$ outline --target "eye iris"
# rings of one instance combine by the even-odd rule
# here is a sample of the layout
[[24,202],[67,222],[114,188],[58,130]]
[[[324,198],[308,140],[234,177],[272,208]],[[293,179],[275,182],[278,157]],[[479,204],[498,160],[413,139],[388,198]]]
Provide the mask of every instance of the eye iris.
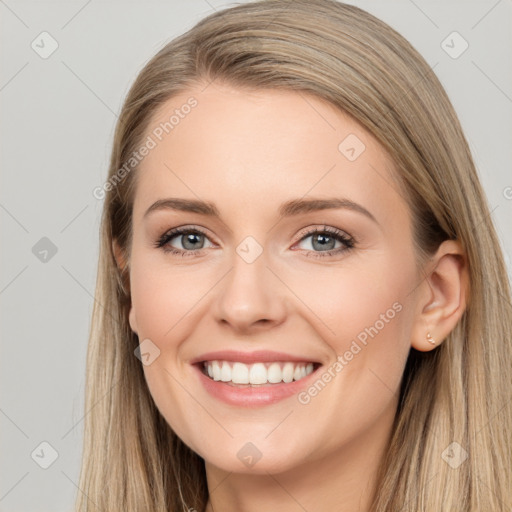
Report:
[[[313,244],[312,244],[315,249],[328,249],[326,250],[334,249],[335,239],[332,237],[328,235],[320,233],[313,236]],[[318,240],[322,240],[319,247],[315,245],[315,241]],[[332,244],[332,248],[329,244],[330,241]]]
[[[194,247],[194,241],[197,242],[197,238],[202,236],[201,234],[195,233],[190,233],[186,235],[182,235],[182,243],[184,248],[193,250],[198,248],[197,244]],[[188,242],[192,244],[192,246],[187,246]]]

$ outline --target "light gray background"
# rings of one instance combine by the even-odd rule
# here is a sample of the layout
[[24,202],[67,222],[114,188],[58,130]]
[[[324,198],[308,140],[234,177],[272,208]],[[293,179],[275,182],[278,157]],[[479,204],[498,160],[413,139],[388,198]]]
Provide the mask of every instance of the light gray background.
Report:
[[[234,3],[209,0],[179,1],[48,1],[0,0],[1,26],[1,155],[0,220],[2,229],[0,290],[2,333],[0,418],[1,445],[0,510],[4,512],[72,511],[78,480],[84,412],[83,405],[86,348],[96,275],[99,221],[102,203],[94,198],[91,191],[105,180],[114,125],[122,101],[137,72],[163,44],[186,30],[211,11]],[[382,18],[412,42],[439,76],[459,115],[474,156],[504,248],[507,254],[512,254],[512,231],[510,227],[512,208],[512,117],[511,0],[429,1],[356,0],[351,2]],[[45,236],[57,247],[57,254],[37,257],[31,248]],[[45,60],[30,47],[34,40],[40,51],[50,49],[50,40],[39,34],[46,30],[60,46]],[[35,463],[51,462],[51,450],[39,443],[48,441],[59,456],[47,470]],[[445,38],[456,30],[470,46],[457,59],[452,56],[462,49],[462,39]],[[451,46],[452,57],[444,50]]]

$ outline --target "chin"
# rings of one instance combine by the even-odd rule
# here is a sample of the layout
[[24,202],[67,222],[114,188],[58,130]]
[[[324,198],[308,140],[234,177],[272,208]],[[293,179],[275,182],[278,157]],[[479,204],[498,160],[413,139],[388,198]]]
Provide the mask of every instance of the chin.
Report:
[[273,443],[270,439],[250,441],[245,436],[244,440],[231,439],[223,443],[218,443],[213,446],[205,447],[204,451],[197,452],[205,461],[205,463],[230,473],[261,475],[283,473],[308,462],[307,452],[303,443],[284,445],[281,441]]

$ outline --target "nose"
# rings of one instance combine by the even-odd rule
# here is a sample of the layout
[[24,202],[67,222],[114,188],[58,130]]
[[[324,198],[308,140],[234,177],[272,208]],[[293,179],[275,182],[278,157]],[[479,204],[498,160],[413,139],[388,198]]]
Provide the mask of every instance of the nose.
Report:
[[218,295],[215,305],[215,315],[217,322],[229,327],[238,333],[248,333],[278,326],[285,321],[287,304],[285,287],[269,267],[265,252],[265,250],[255,261],[249,262],[245,260],[236,253],[233,259],[233,267],[219,284]]

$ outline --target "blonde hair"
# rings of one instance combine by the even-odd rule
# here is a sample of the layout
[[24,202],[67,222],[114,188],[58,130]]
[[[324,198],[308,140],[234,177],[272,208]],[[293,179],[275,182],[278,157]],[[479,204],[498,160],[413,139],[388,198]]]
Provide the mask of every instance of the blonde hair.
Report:
[[[385,23],[356,7],[329,0],[264,0],[240,5],[213,14],[167,45],[148,62],[129,91],[116,128],[108,179],[114,178],[146,136],[154,112],[171,97],[201,83],[217,80],[239,87],[279,89],[309,93],[327,101],[348,114],[375,136],[391,157],[412,212],[419,260],[427,259],[444,239],[457,239],[466,252],[470,279],[470,300],[463,317],[442,345],[427,354],[412,349],[405,369],[398,410],[389,446],[381,466],[372,512],[461,510],[504,512],[512,507],[511,318],[510,289],[501,250],[468,145],[453,107],[431,68],[407,41]],[[204,462],[177,437],[156,408],[145,381],[141,362],[133,355],[139,341],[127,323],[130,304],[129,273],[132,209],[137,173],[136,168],[108,190],[104,203],[96,294],[87,359],[85,436],[77,506],[78,511],[164,512],[193,509],[203,512],[208,498]],[[443,459],[443,453],[455,441],[467,452],[467,459],[455,469]],[[124,269],[118,269],[112,250],[113,239],[119,242],[128,263]]]

